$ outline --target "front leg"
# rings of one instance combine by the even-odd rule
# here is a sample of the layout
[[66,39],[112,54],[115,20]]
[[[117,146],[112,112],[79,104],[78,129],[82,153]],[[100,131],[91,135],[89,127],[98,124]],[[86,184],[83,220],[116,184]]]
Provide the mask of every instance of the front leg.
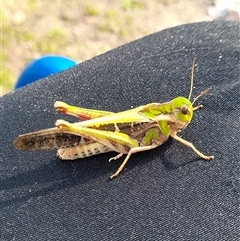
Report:
[[194,107],[193,106],[193,111],[196,111],[202,108],[203,106],[204,105],[199,105]]
[[175,133],[170,135],[174,138],[174,139],[187,146],[191,148],[197,155],[203,159],[208,161],[209,160],[214,159],[214,156],[207,156],[202,153],[196,149],[192,143],[187,141],[182,138],[176,135],[178,134]]

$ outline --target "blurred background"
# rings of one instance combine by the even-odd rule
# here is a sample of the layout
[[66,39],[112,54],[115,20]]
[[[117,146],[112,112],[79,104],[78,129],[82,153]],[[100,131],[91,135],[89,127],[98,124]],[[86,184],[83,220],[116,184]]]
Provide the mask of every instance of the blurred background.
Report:
[[71,59],[79,63],[119,46],[152,33],[168,28],[187,23],[204,21],[221,20],[239,21],[239,0],[220,0],[216,1],[208,0],[153,0],[149,1],[141,0],[120,0],[116,1],[104,0],[99,1],[91,0],[70,0],[66,1],[60,0],[23,0],[19,1],[11,0],[2,0],[1,5],[1,86],[0,94],[1,96],[13,90],[19,76],[28,63],[35,59],[48,54],[60,55]]

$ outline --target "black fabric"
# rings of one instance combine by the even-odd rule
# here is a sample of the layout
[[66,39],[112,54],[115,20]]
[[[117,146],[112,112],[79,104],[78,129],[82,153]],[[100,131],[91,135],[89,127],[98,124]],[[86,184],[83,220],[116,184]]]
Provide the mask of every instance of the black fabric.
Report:
[[[217,22],[206,22],[180,26],[147,36],[78,65],[71,69],[37,82],[4,96],[1,100],[1,208],[1,240],[238,240],[239,214],[239,135],[240,108],[239,53],[239,23]],[[153,150],[133,155],[120,175],[111,181],[108,177],[119,168],[122,159],[111,163],[107,160],[116,153],[107,153],[76,161],[60,162],[55,155],[56,151],[26,152],[15,151],[12,143],[15,137],[24,133],[54,126],[56,119],[76,120],[75,118],[55,113],[53,106],[54,101],[59,100],[82,107],[107,110],[116,112],[152,102],[166,102],[177,96],[189,96],[191,65],[194,58],[196,59],[193,96],[209,87],[213,89],[198,101],[205,107],[196,112],[190,125],[181,133],[182,137],[190,141],[206,155],[215,155],[215,160],[208,162],[201,160],[188,148],[170,138],[164,145]]]

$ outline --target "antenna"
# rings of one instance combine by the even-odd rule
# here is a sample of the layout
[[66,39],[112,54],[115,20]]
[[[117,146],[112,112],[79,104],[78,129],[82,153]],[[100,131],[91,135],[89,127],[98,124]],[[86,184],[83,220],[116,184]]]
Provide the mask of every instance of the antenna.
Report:
[[196,97],[194,99],[192,103],[192,107],[193,105],[197,99],[198,99],[202,96],[206,94],[208,91],[212,89],[210,86],[209,88],[203,91]]
[[190,100],[192,94],[193,86],[194,73],[195,61],[195,57],[192,64],[191,78],[190,87],[190,91],[188,99]]

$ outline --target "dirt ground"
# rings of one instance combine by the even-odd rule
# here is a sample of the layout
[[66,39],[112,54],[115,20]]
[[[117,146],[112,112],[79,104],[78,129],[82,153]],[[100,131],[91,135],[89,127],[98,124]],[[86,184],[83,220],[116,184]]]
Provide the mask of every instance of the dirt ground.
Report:
[[168,28],[186,23],[212,20],[207,11],[208,7],[212,4],[210,0],[153,0],[149,1],[139,0],[101,1],[87,0],[80,1],[74,0],[62,1],[64,0],[25,0],[19,1],[11,0],[3,1],[1,10],[2,18],[2,23],[1,30],[2,34],[1,85],[2,89],[0,95],[6,94],[11,91],[19,75],[28,62],[43,55],[50,54],[57,54],[71,58],[79,63],[119,46],[152,33]]

